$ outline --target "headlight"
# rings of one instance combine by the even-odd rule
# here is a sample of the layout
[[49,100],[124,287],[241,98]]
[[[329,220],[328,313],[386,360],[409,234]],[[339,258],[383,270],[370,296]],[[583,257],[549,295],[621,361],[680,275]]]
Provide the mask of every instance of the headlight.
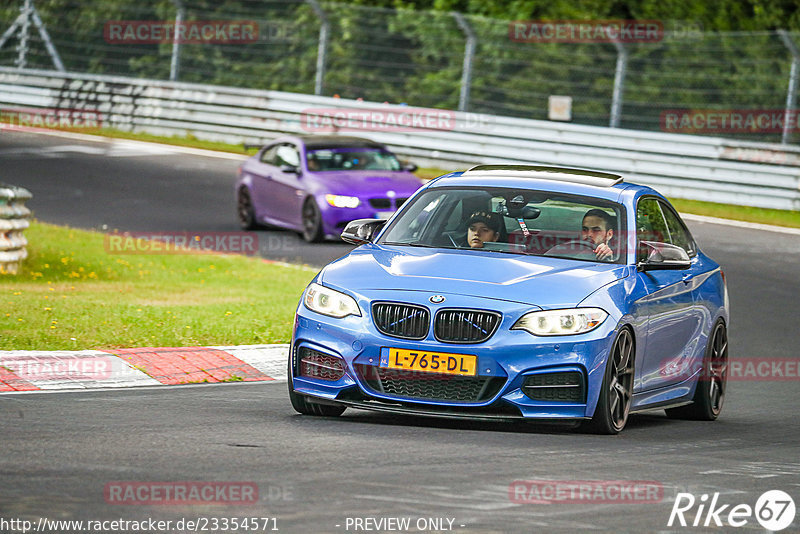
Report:
[[608,315],[604,310],[597,308],[576,308],[572,309],[552,310],[531,312],[524,315],[512,326],[512,330],[524,330],[536,336],[555,336],[581,334],[591,331],[603,323]]
[[326,200],[328,204],[334,207],[345,208],[356,208],[360,202],[358,197],[347,196],[328,194],[326,196]]
[[312,282],[308,287],[303,298],[304,303],[307,308],[315,312],[333,317],[341,318],[350,315],[360,316],[361,314],[358,306],[355,300],[351,297],[345,294],[320,285]]

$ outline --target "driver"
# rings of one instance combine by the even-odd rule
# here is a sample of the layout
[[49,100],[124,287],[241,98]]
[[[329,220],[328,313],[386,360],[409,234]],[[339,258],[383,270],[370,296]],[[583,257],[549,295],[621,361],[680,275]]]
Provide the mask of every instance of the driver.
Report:
[[496,242],[500,237],[502,219],[498,213],[482,211],[477,211],[472,214],[467,221],[467,243],[472,248],[483,248],[485,242]]
[[589,242],[595,247],[594,251],[597,259],[603,261],[609,261],[613,259],[613,251],[608,244],[613,236],[613,217],[606,212],[600,209],[590,209],[584,216],[582,220],[581,235],[581,240]]

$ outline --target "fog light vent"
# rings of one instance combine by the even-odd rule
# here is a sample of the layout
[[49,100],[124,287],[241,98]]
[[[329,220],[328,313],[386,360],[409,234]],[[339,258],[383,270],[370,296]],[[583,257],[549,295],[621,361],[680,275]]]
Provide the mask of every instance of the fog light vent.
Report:
[[525,379],[522,390],[530,399],[538,401],[547,401],[581,403],[585,403],[585,392],[584,381],[582,373],[574,371],[568,372],[544,373],[530,376]]
[[299,351],[299,357],[300,361],[299,370],[299,376],[335,381],[341,379],[344,375],[344,362],[338,357],[327,355],[307,347],[301,347]]

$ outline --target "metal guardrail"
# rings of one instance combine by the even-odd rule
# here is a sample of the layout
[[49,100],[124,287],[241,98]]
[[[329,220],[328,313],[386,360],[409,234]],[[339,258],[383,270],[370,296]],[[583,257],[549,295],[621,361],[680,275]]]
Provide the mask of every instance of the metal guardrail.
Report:
[[[401,127],[389,120],[373,121],[365,129],[339,129],[338,134],[364,135],[390,146],[401,156],[412,157],[421,165],[455,168],[484,163],[529,163],[580,167],[625,174],[626,180],[653,186],[668,196],[735,204],[793,210],[800,210],[800,148],[776,144],[746,142],[722,138],[630,130],[441,110],[426,110],[450,118],[441,124]],[[322,110],[376,110],[387,116],[418,112],[417,108],[301,94],[109,76],[0,68],[0,111],[13,115],[18,109],[47,114],[59,110],[79,110],[94,115],[102,126],[129,131],[171,135],[190,134],[198,138],[233,143],[264,143],[282,134],[322,133],[309,126],[309,114]]]
[[0,274],[16,274],[22,261],[27,257],[27,240],[23,234],[24,230],[29,227],[30,210],[25,206],[25,202],[32,197],[31,193],[23,188],[0,183]]

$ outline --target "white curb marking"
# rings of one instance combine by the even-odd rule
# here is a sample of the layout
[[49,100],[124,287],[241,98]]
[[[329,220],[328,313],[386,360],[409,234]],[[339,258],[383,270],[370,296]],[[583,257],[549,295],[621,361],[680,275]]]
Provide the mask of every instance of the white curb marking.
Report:
[[272,345],[228,346],[224,346],[208,347],[210,348],[224,351],[241,360],[267,375],[277,380],[287,380],[287,362],[289,351],[289,344],[274,344]]

